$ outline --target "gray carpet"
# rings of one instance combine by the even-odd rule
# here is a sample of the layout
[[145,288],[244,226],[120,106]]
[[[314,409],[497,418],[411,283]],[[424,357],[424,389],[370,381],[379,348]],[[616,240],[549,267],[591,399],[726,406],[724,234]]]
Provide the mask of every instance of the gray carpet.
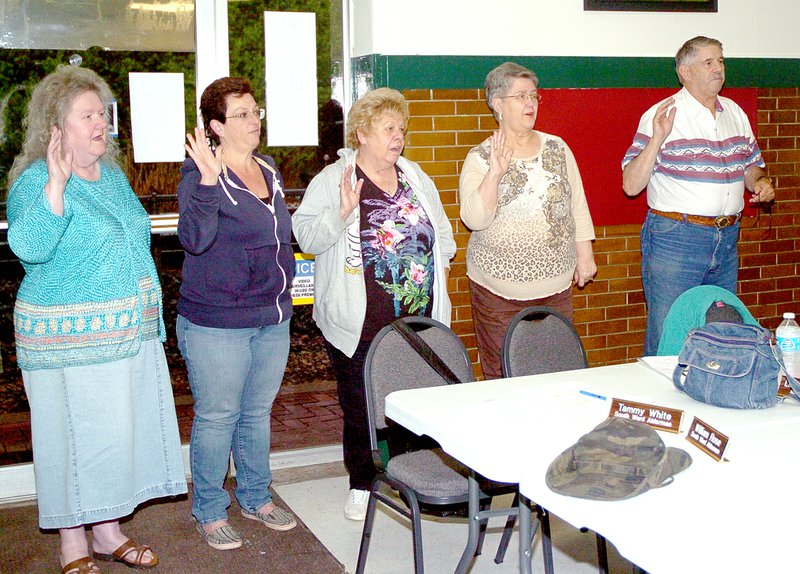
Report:
[[[135,541],[151,545],[160,557],[160,565],[153,570],[154,574],[199,574],[212,573],[241,574],[280,572],[307,574],[344,573],[344,567],[326,550],[315,536],[298,519],[298,527],[288,532],[276,532],[240,515],[238,504],[234,501],[229,509],[230,521],[244,538],[244,547],[230,551],[216,551],[205,544],[195,529],[190,516],[191,501],[188,496],[143,505],[123,526],[124,532]],[[38,529],[36,504],[22,506],[0,508],[0,572],[11,574],[39,574],[60,572],[58,560],[59,543],[57,531],[43,531]],[[134,572],[121,564],[100,563],[103,573]],[[285,506],[278,496],[274,495],[275,503]]]

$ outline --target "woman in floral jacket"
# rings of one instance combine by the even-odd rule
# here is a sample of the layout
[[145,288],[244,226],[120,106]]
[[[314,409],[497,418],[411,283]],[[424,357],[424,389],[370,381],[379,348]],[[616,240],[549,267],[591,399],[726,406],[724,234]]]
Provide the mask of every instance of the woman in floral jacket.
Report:
[[375,472],[370,451],[363,381],[363,365],[370,343],[379,330],[397,318],[410,315],[429,316],[449,326],[451,308],[447,292],[449,262],[456,250],[451,227],[443,208],[435,185],[417,164],[402,157],[409,107],[400,92],[385,87],[366,94],[354,104],[348,115],[346,139],[348,147],[338,152],[340,159],[326,168],[312,180],[293,219],[293,230],[302,250],[316,255],[314,319],[323,333],[337,380],[338,396],[344,415],[343,447],[345,464],[350,476],[350,490],[345,507],[345,517],[363,521],[371,483]]

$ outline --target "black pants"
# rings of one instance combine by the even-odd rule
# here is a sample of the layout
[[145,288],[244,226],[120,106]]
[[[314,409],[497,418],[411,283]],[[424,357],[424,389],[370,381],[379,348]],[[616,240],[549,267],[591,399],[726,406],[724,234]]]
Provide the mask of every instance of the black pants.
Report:
[[337,381],[337,391],[339,403],[343,413],[343,451],[344,463],[349,475],[350,489],[369,490],[376,472],[371,455],[363,374],[364,364],[370,341],[361,341],[352,357],[348,357],[338,349],[326,341],[326,346]]

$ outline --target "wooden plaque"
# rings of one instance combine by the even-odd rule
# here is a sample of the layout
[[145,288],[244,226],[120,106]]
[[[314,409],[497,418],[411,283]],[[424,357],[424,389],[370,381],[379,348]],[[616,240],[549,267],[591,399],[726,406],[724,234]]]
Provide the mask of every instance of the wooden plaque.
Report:
[[623,399],[613,398],[611,407],[608,415],[612,417],[624,418],[646,424],[657,430],[675,433],[679,433],[683,416],[683,411],[678,409],[624,400]]

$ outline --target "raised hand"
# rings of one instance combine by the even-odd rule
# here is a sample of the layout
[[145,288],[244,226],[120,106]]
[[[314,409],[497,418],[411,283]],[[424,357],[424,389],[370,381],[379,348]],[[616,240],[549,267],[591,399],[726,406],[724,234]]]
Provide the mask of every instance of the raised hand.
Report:
[[59,216],[63,215],[63,197],[67,182],[72,174],[73,151],[71,147],[64,146],[65,140],[63,133],[58,127],[54,126],[51,131],[51,137],[47,148],[46,161],[48,173],[48,180],[45,186],[45,193],[48,198],[53,213]]
[[505,148],[505,136],[501,130],[497,130],[490,137],[490,155],[489,170],[496,175],[501,176],[505,174],[509,166],[513,152],[513,148]]
[[677,112],[677,108],[673,107],[670,110],[669,107],[674,105],[674,98],[670,97],[659,105],[653,117],[653,139],[659,143],[659,147],[666,139],[671,132],[674,124],[675,116]]
[[191,134],[187,134],[187,139],[189,143],[184,146],[187,152],[194,161],[200,171],[201,177],[200,183],[204,185],[216,185],[220,173],[222,168],[222,161],[219,156],[219,148],[212,150],[208,144],[204,130],[199,127],[195,127],[194,132],[194,138]]
[[623,189],[625,194],[632,197],[638,194],[648,185],[661,148],[672,130],[677,111],[674,98],[670,97],[665,100],[657,107],[652,120],[653,135],[639,154],[623,168]]
[[63,192],[67,181],[70,177],[72,173],[72,166],[73,152],[72,148],[67,146],[66,149],[62,149],[62,143],[64,143],[63,133],[58,127],[54,126],[51,131],[51,137],[48,145],[46,161],[48,170],[48,179]]
[[360,200],[360,195],[364,180],[359,178],[354,189],[351,180],[352,174],[355,169],[353,165],[348,165],[345,169],[343,173],[339,188],[340,192],[340,217],[344,221],[356,207]]

